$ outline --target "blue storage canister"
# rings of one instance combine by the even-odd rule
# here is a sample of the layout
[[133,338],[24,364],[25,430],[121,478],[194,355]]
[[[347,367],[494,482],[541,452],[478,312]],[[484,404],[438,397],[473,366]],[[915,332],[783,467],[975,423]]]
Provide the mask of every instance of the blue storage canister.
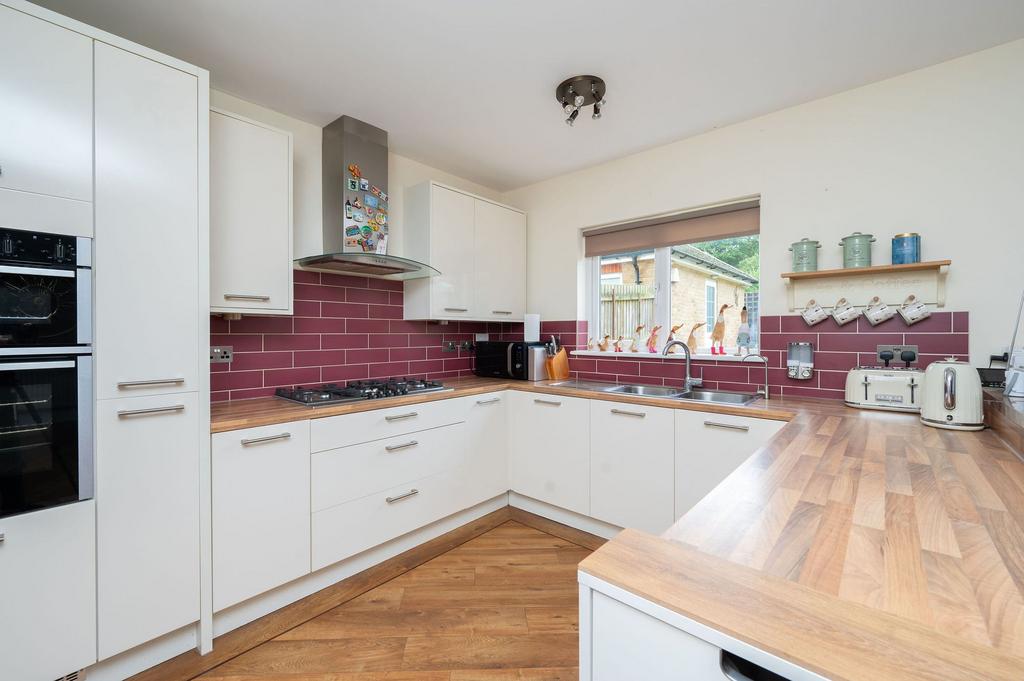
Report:
[[920,235],[917,233],[904,233],[895,235],[892,240],[892,264],[896,265],[901,264],[908,264],[920,262]]

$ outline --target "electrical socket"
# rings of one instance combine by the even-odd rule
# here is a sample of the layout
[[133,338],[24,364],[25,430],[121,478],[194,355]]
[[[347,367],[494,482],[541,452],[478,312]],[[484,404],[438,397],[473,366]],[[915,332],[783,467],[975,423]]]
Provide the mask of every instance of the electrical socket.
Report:
[[233,346],[211,346],[210,351],[210,363],[231,363],[233,359]]
[[876,357],[880,366],[884,365],[884,361],[880,356],[882,352],[893,352],[893,358],[890,362],[890,366],[901,366],[905,363],[899,358],[902,352],[908,350],[913,352],[919,356],[918,345],[877,345]]
[[445,341],[442,346],[442,351],[445,352],[453,353],[458,351],[458,347],[455,341]]

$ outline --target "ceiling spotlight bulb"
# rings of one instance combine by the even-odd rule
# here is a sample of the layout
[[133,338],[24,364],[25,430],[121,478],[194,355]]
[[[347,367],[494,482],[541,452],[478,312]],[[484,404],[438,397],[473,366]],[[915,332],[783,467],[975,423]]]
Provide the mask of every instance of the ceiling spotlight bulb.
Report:
[[574,126],[574,123],[579,114],[579,108],[575,108],[564,122],[571,127]]
[[602,114],[601,113],[601,107],[600,103],[595,103],[593,112],[592,117],[593,120],[597,120],[601,118]]
[[574,103],[576,107],[578,107],[583,106],[583,105],[586,101],[584,96],[582,95],[576,95],[574,99]]
[[563,112],[567,115],[571,114],[572,110],[573,112],[574,107],[573,105],[563,100]]

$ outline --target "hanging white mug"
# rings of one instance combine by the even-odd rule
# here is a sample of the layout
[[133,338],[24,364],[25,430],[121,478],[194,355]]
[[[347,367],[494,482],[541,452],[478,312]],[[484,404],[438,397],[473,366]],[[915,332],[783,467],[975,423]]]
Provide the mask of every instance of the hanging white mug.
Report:
[[918,299],[914,295],[910,295],[899,309],[899,313],[907,325],[912,325],[930,316],[931,312],[928,308],[927,305]]
[[832,315],[837,324],[841,326],[855,320],[861,314],[859,310],[850,304],[845,298],[841,298],[836,303],[833,310]]
[[828,316],[827,312],[814,300],[810,300],[801,314],[808,326],[812,326],[825,320]]
[[864,315],[871,325],[875,326],[894,317],[897,313],[895,309],[883,302],[877,295],[870,300],[864,312]]

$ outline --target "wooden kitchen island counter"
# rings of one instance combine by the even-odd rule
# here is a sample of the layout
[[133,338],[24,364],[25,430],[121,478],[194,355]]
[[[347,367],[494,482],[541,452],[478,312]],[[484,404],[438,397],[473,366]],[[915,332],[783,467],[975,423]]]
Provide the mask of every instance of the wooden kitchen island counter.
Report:
[[788,425],[659,538],[628,529],[580,564],[580,571],[714,630],[827,678],[846,681],[960,680],[1024,680],[1024,462],[990,430],[976,433],[946,431],[922,426],[915,415],[853,410],[828,402],[787,400],[778,404],[796,412]]

